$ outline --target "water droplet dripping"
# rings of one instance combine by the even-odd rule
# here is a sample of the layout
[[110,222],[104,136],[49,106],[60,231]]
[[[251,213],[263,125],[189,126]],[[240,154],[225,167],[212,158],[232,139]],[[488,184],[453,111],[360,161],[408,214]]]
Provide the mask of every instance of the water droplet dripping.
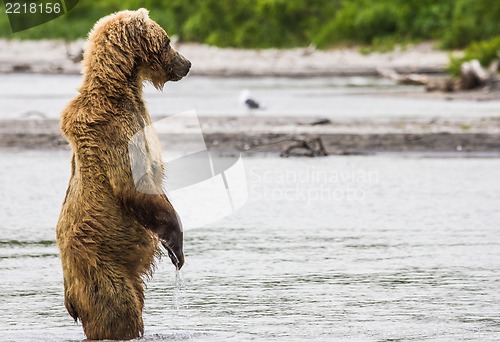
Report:
[[176,311],[181,311],[179,310],[187,309],[184,298],[185,286],[181,271],[177,268],[176,269],[175,278],[174,297],[173,295],[174,301],[174,307]]

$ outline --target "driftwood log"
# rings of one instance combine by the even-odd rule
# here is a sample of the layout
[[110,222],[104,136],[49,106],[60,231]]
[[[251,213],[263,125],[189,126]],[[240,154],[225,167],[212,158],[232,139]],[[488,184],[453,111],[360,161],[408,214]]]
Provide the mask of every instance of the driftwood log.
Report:
[[424,85],[428,83],[429,79],[427,76],[419,74],[401,74],[397,72],[393,69],[387,68],[379,68],[375,69],[379,75],[383,77],[397,82],[398,83],[403,84]]
[[301,136],[288,136],[286,137],[282,137],[271,139],[261,139],[255,140],[250,144],[246,144],[242,147],[236,147],[239,150],[249,151],[260,146],[275,144],[279,145],[281,151],[279,156],[283,157],[298,156],[316,157],[328,155],[322,141],[321,137],[317,136],[313,137]]
[[377,71],[380,76],[390,79],[400,84],[409,84],[424,85],[427,91],[442,91],[447,92],[469,90],[488,86],[492,87],[496,83],[497,77],[497,71],[499,67],[499,60],[494,60],[488,69],[483,68],[478,60],[465,61],[461,66],[460,75],[458,78],[447,77],[437,78],[431,78],[425,75],[417,74],[401,74],[392,69],[386,68],[377,68]]

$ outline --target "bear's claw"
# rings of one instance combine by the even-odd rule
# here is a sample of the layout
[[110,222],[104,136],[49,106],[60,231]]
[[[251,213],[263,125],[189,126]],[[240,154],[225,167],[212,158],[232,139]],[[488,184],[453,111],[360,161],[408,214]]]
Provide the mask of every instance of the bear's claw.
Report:
[[177,251],[177,254],[165,241],[161,241],[163,246],[167,251],[169,257],[176,268],[178,270],[180,270],[184,264],[184,256],[182,251]]

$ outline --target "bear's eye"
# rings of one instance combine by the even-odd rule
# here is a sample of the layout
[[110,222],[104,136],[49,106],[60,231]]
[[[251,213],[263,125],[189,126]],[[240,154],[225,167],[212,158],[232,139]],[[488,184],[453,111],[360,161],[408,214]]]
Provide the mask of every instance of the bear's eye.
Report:
[[164,40],[164,46],[168,47],[166,48],[169,49],[170,49],[170,41],[169,37],[165,37]]

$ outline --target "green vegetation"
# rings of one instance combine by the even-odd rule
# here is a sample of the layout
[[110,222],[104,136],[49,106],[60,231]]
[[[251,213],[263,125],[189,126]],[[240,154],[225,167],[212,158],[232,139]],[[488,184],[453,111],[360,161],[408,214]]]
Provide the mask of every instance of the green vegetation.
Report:
[[496,36],[495,38],[488,40],[473,43],[464,50],[464,55],[458,58],[450,57],[450,64],[448,70],[452,75],[456,76],[460,74],[460,68],[463,62],[474,59],[476,59],[480,62],[483,67],[488,67],[493,60],[500,58],[500,36]]
[[181,40],[201,42],[214,45],[254,48],[307,46],[312,43],[321,48],[328,48],[336,45],[356,44],[385,49],[397,44],[422,40],[438,40],[443,48],[462,48],[476,41],[491,39],[500,34],[500,0],[170,0],[164,1],[142,0],[80,0],[79,4],[67,14],[46,24],[12,35],[6,14],[0,16],[0,37],[31,39],[51,38],[74,39],[84,37],[98,18],[121,9],[149,8],[152,17],[172,35],[178,35]]
[[336,12],[340,7],[340,0],[208,0],[172,0],[164,1],[142,0],[80,0],[79,4],[66,15],[32,29],[13,34],[10,29],[7,15],[0,15],[0,37],[27,39],[58,38],[65,39],[75,39],[85,37],[96,21],[103,16],[124,9],[135,9],[143,7],[150,9],[150,16],[172,35],[178,35],[181,40],[201,42],[213,45],[254,48],[307,46],[312,42],[318,31]]

